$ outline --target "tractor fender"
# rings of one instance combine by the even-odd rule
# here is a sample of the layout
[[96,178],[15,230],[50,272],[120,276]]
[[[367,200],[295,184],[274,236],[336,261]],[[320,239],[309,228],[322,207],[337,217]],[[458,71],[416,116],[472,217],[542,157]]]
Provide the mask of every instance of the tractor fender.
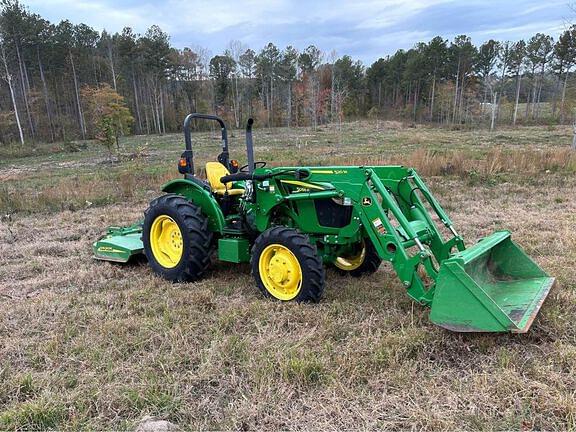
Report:
[[189,179],[175,179],[163,185],[162,192],[178,194],[182,196],[202,209],[202,212],[207,216],[210,230],[214,232],[222,233],[225,226],[225,219],[222,211],[218,203],[211,193],[201,185]]

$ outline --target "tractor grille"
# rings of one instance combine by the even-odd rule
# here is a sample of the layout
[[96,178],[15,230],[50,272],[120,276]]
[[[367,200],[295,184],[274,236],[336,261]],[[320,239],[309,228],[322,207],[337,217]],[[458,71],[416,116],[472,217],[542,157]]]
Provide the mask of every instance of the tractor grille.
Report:
[[341,228],[350,224],[352,213],[352,206],[345,206],[337,203],[330,199],[324,199],[320,200],[314,200],[315,207],[319,224],[326,227]]

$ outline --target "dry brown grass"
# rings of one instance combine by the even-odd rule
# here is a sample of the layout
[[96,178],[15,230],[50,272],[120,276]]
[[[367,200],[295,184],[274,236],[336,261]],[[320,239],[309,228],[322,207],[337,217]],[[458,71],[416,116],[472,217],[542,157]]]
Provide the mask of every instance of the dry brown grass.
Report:
[[[414,151],[406,155],[394,155],[381,157],[363,158],[356,158],[349,162],[353,165],[379,165],[396,164],[410,166],[416,168],[421,175],[430,176],[436,176],[457,175],[461,177],[466,177],[475,173],[488,177],[503,173],[522,174],[538,174],[552,171],[556,172],[560,171],[570,173],[576,172],[576,153],[568,148],[537,150],[539,149],[505,150],[498,148],[492,148],[485,152],[481,158],[473,159],[464,151],[443,151],[420,149]],[[344,163],[339,160],[332,163]]]
[[[572,156],[560,149],[530,147],[526,149],[487,149],[483,154],[450,149],[415,149],[405,158],[393,156],[380,160],[396,163],[406,159],[428,178],[428,183],[469,243],[504,227],[513,231],[513,239],[559,281],[527,335],[472,335],[449,333],[430,324],[427,310],[410,302],[388,264],[371,277],[356,280],[328,271],[326,298],[318,305],[281,304],[264,300],[255,289],[247,266],[216,265],[206,279],[194,284],[170,284],[154,276],[144,262],[125,266],[92,261],[90,245],[107,226],[137,220],[160,182],[170,177],[172,165],[135,174],[126,165],[97,180],[87,172],[55,174],[49,183],[33,183],[36,173],[20,186],[10,182],[2,187],[19,192],[20,199],[37,199],[31,192],[53,190],[53,202],[79,202],[102,193],[115,196],[116,203],[68,208],[22,208],[0,224],[0,429],[126,429],[147,414],[169,419],[184,429],[287,429],[291,430],[394,429],[529,429],[566,430],[576,428],[576,287],[572,270],[576,267],[576,181]],[[378,159],[363,159],[358,155],[356,163],[375,163]],[[427,132],[417,129],[423,148]]]
[[[488,150],[481,158],[475,159],[468,157],[465,151],[440,151],[420,149],[407,154],[399,155],[395,154],[381,157],[365,156],[350,159],[344,156],[332,155],[321,160],[324,165],[380,165],[395,164],[415,167],[422,176],[455,176],[473,181],[494,179],[503,174],[518,176],[538,175],[556,172],[571,174],[576,172],[576,155],[569,149],[521,150],[511,150],[507,151],[497,148]],[[168,168],[154,173],[142,173],[135,170],[123,170],[110,176],[64,176],[39,188],[34,184],[24,194],[17,180],[18,172],[3,176],[14,183],[10,186],[0,186],[0,208],[9,213],[75,210],[96,205],[106,205],[134,198],[142,198],[142,192],[173,178],[172,170]],[[275,160],[271,165],[298,165],[303,161]],[[198,172],[202,175],[203,168],[199,167]]]

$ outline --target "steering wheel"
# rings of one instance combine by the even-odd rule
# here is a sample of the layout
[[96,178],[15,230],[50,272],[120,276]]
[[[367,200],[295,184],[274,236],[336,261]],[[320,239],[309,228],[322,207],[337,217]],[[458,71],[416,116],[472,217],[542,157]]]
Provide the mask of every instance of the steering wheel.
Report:
[[[258,162],[254,162],[255,169],[256,168],[263,168],[265,167],[267,163],[264,161],[256,161]],[[247,164],[241,167],[240,166],[239,172],[248,172],[248,169],[249,165]]]

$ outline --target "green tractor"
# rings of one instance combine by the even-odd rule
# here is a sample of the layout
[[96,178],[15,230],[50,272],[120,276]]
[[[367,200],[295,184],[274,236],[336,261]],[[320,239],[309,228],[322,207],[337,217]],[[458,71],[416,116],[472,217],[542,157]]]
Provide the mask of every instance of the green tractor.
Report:
[[[95,258],[126,263],[132,255],[144,253],[154,272],[171,281],[195,281],[201,278],[210,265],[216,249],[218,260],[235,263],[250,262],[256,284],[265,296],[283,301],[320,301],[325,285],[325,265],[332,265],[339,271],[356,277],[375,273],[383,260],[390,262],[409,296],[417,302],[431,307],[430,318],[437,325],[457,332],[527,332],[542,305],[554,281],[513,242],[509,231],[499,231],[467,248],[450,219],[414,169],[402,166],[349,166],[267,167],[266,162],[254,160],[251,118],[246,129],[247,165],[240,167],[237,161],[230,159],[226,126],[221,118],[212,115],[189,114],[184,123],[185,149],[177,167],[183,177],[168,182],[162,189],[165,194],[151,202],[144,214],[143,222],[127,227],[111,227],[106,235],[93,244]],[[206,180],[195,176],[190,123],[195,119],[213,120],[220,124],[223,148],[216,161],[206,163]]]

